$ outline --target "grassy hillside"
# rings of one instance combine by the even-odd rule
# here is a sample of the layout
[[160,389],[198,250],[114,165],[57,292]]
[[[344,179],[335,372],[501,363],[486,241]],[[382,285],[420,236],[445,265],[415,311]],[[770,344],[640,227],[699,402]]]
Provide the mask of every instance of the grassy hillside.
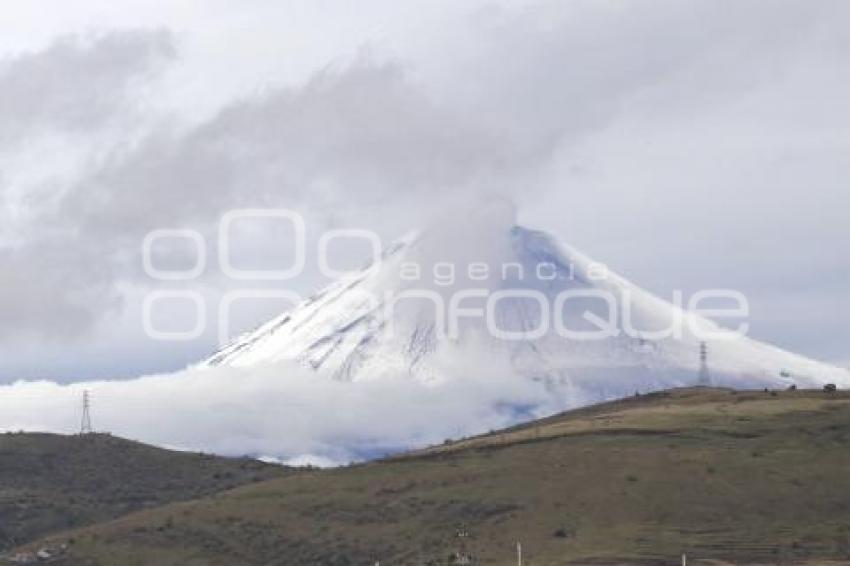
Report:
[[101,434],[66,436],[48,434],[10,433],[0,435],[0,550],[25,542],[49,532],[111,519],[139,509],[202,496],[236,486],[281,475],[282,468],[247,459],[232,459],[166,450]]
[[[530,425],[365,465],[300,474],[243,487],[211,497],[136,513],[109,523],[67,533],[57,540],[71,541],[65,563],[93,565],[232,565],[357,565],[451,564],[450,555],[465,546],[479,564],[514,565],[516,541],[523,542],[524,565],[679,563],[683,551],[694,564],[850,561],[850,394],[799,391],[778,393],[691,389],[642,396],[559,415]],[[468,529],[469,537],[457,538],[458,528]]]

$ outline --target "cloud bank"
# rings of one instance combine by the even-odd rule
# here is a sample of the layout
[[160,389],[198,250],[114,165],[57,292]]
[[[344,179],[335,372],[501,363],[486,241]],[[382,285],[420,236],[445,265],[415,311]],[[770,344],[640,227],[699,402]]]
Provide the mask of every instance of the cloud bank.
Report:
[[188,450],[200,450],[235,456],[247,454],[293,463],[341,464],[483,432],[552,412],[566,404],[563,398],[546,388],[545,384],[518,378],[483,361],[465,370],[465,378],[427,385],[408,379],[387,379],[353,382],[335,380],[291,362],[244,370],[225,368],[186,371],[119,382],[107,381],[62,385],[51,382],[22,382],[0,387],[1,431],[31,430],[71,433],[78,431],[83,389],[91,392],[93,421],[94,429],[158,445]]

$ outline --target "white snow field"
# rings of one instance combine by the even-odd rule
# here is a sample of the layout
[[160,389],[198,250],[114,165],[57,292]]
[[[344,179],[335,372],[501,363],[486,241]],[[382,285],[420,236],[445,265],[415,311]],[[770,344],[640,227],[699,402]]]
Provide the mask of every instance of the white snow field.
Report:
[[[700,346],[705,341],[710,384],[740,388],[819,387],[830,381],[842,387],[850,385],[850,372],[722,329],[707,318],[652,295],[545,233],[513,225],[512,217],[494,210],[450,217],[394,243],[368,268],[340,279],[259,328],[238,338],[200,365],[246,367],[290,359],[344,381],[408,379],[437,383],[472,376],[480,379],[493,367],[512,370],[518,377],[547,383],[570,406],[658,389],[699,384]],[[606,328],[605,337],[576,336],[575,331],[598,332]]]

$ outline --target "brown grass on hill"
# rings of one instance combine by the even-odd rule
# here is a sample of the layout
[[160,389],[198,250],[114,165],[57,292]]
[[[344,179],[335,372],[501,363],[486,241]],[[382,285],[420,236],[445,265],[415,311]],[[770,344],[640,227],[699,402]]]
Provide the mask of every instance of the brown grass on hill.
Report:
[[[444,565],[463,546],[481,564],[514,565],[516,541],[522,541],[526,566],[573,564],[676,564],[686,552],[691,564],[850,563],[850,395],[842,392],[738,392],[714,389],[685,389],[640,396],[559,415],[523,426],[363,465],[300,474],[239,488],[223,494],[136,513],[111,522],[67,533],[56,540],[72,540],[67,563],[94,565],[375,565]],[[458,528],[468,529],[469,538],[457,538]]]

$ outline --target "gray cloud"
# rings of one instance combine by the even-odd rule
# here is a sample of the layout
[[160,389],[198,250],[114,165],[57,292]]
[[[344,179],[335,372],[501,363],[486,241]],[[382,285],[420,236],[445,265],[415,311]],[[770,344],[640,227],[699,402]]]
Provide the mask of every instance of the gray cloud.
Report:
[[[240,206],[302,207],[328,217],[415,221],[458,195],[507,194],[520,201],[522,217],[553,231],[658,291],[706,283],[743,287],[768,313],[783,308],[780,290],[792,280],[804,281],[803,269],[789,274],[774,266],[784,252],[807,257],[807,269],[819,270],[828,301],[841,308],[845,272],[836,266],[836,241],[849,237],[836,215],[848,202],[838,180],[844,177],[847,113],[841,97],[850,87],[841,72],[849,64],[846,2],[700,2],[675,3],[538,3],[531,7],[496,7],[465,24],[463,38],[444,49],[434,44],[431,65],[384,63],[366,58],[325,68],[303,84],[245,95],[199,123],[162,122],[152,115],[142,136],[136,129],[112,140],[109,153],[95,152],[83,159],[82,173],[40,204],[30,223],[17,232],[24,245],[0,250],[0,265],[18,274],[0,281],[5,310],[0,332],[84,333],[106,312],[116,312],[119,282],[140,283],[138,249],[143,234],[154,228],[192,226],[208,233],[222,211]],[[0,112],[0,125],[22,137],[49,130],[78,134],[132,111],[135,93],[149,86],[149,76],[174,57],[172,41],[165,32],[117,32],[92,40],[62,40],[45,51],[8,59],[0,73],[0,85],[8,84],[9,114]],[[810,329],[818,320],[805,314],[805,293],[794,308],[799,325]],[[829,328],[847,329],[837,307]]]
[[[60,180],[51,178],[49,167],[62,168],[65,153],[79,152],[86,159],[86,147],[95,133],[135,113],[139,95],[153,75],[175,54],[169,33],[162,31],[129,31],[87,36],[69,36],[58,40],[43,50],[9,57],[0,64],[0,151],[0,168],[0,218],[14,231],[0,238],[0,337],[8,342],[47,337],[68,339],[91,327],[118,306],[113,266],[105,260],[100,246],[92,246],[90,239],[81,236],[82,223],[58,223],[52,212],[56,202],[66,190]],[[29,185],[15,174],[22,161],[41,178]],[[46,145],[32,144],[33,138],[56,138]],[[59,141],[69,135],[74,141]]]
[[[543,2],[531,6],[491,8],[472,27],[470,42],[479,47],[462,52],[443,72],[445,95],[459,98],[471,112],[486,114],[505,124],[513,134],[527,134],[531,141],[573,141],[624,117],[638,104],[643,112],[684,117],[695,110],[702,111],[774,78],[785,70],[793,57],[819,32],[825,21],[847,11],[835,2],[809,6],[793,1],[775,2],[768,11],[762,2],[711,1],[623,3],[606,5],[590,2]],[[828,32],[840,31],[840,25]]]
[[226,368],[186,371],[131,380],[62,385],[51,382],[20,382],[0,387],[0,430],[32,430],[73,433],[83,388],[92,392],[94,428],[159,445],[233,455],[249,454],[270,456],[281,460],[344,463],[407,448],[424,446],[505,426],[534,415],[541,416],[585,400],[549,389],[543,383],[518,378],[490,359],[468,360],[453,370],[464,378],[428,385],[407,379],[353,382],[340,381],[288,362],[245,370]]
[[301,88],[279,90],[229,105],[211,119],[184,132],[158,132],[127,153],[116,155],[84,179],[62,204],[62,211],[68,224],[82,223],[95,231],[138,237],[139,232],[172,223],[208,221],[230,207],[244,205],[324,205],[335,202],[361,206],[418,195],[432,195],[499,183],[502,176],[535,162],[532,158],[473,118],[433,101],[408,82],[400,66],[363,61],[348,67],[324,70]]
[[42,51],[17,54],[0,62],[0,145],[19,144],[28,136],[56,132],[80,134],[102,127],[128,109],[128,100],[136,96],[153,74],[160,70],[163,63],[176,55],[171,35],[166,31],[140,31],[117,32],[88,36],[70,35],[57,40]]
[[421,202],[439,195],[451,196],[485,187],[488,191],[509,185],[512,174],[530,168],[541,156],[525,153],[473,120],[432,101],[409,83],[399,66],[361,62],[348,67],[323,71],[299,89],[282,89],[230,105],[209,120],[185,129],[156,130],[128,149],[113,152],[86,172],[63,196],[42,209],[33,227],[49,226],[47,243],[29,242],[14,257],[20,264],[62,246],[64,260],[55,264],[40,260],[30,267],[44,268],[49,281],[67,280],[67,285],[36,286],[4,293],[9,297],[27,297],[5,320],[5,327],[19,329],[24,318],[35,327],[43,324],[48,335],[54,334],[53,327],[36,313],[63,315],[63,326],[83,331],[98,319],[94,315],[116,300],[112,284],[139,276],[140,244],[146,233],[156,228],[191,226],[205,231],[214,242],[212,227],[223,212],[236,207],[279,206],[324,209],[346,207],[350,212],[378,205],[401,207],[400,203],[420,202],[408,216],[422,215]]
[[192,226],[206,231],[226,209],[243,206],[331,207],[340,205],[352,208],[422,200],[438,193],[446,195],[508,183],[510,173],[532,165],[537,156],[526,154],[473,120],[434,102],[409,83],[399,66],[365,62],[321,72],[300,88],[282,89],[229,105],[207,121],[189,127],[157,128],[139,141],[90,162],[83,175],[57,198],[47,199],[34,213],[24,245],[0,251],[0,261],[17,275],[3,280],[3,295],[9,302],[0,330],[25,336],[29,330],[47,337],[86,332],[120,300],[115,287],[121,280],[133,280],[140,275],[140,244],[146,233],[156,228]]

